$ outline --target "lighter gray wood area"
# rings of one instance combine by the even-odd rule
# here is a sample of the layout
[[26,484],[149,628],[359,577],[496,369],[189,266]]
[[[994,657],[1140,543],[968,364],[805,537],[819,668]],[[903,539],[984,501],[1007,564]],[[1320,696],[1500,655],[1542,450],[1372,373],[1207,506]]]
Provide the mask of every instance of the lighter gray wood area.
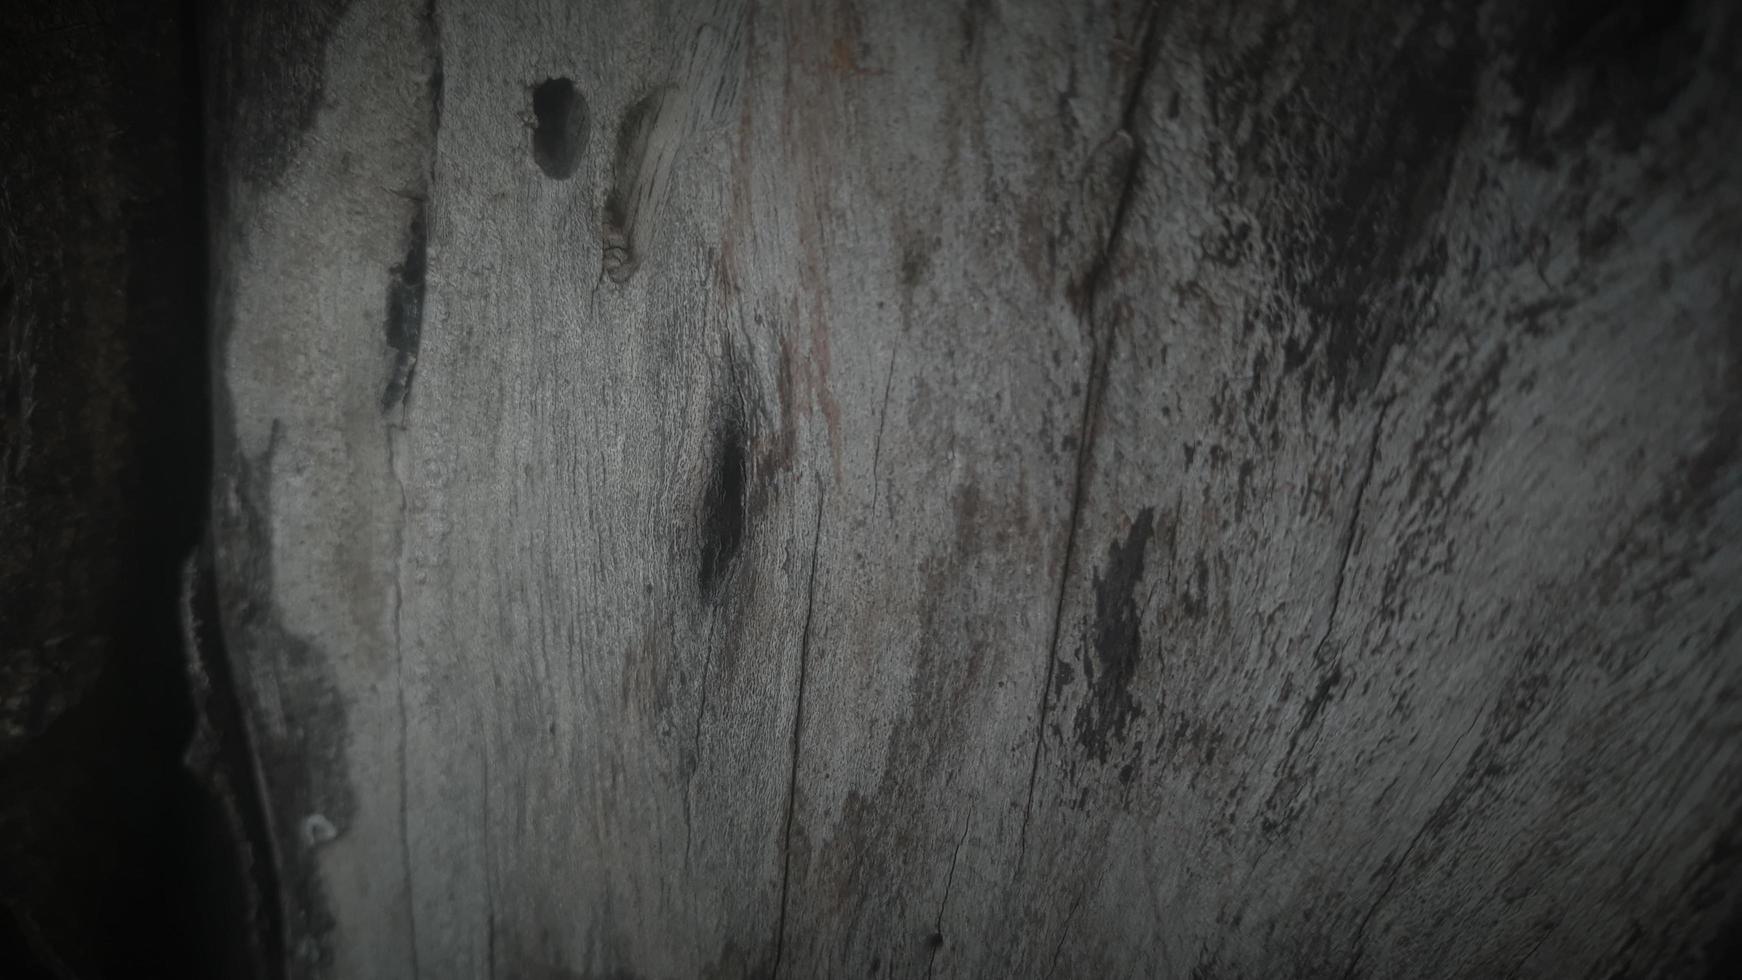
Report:
[[[1576,44],[1543,69],[1504,3],[1465,13],[1189,3],[604,3],[354,0],[323,51],[321,107],[275,181],[235,181],[217,240],[224,446],[216,507],[231,649],[245,683],[280,853],[295,973],[334,976],[1474,976],[1693,975],[1736,907],[1736,816],[1742,801],[1742,511],[1736,454],[1742,402],[1736,273],[1742,211],[1736,140],[1713,119],[1737,94],[1735,17],[1716,3],[1692,5],[1684,76],[1660,100],[1602,115],[1601,87],[1625,59]],[[594,129],[573,178],[551,180],[531,155],[532,86],[572,77]],[[381,396],[402,355],[382,337],[423,213],[427,288],[403,399]]]

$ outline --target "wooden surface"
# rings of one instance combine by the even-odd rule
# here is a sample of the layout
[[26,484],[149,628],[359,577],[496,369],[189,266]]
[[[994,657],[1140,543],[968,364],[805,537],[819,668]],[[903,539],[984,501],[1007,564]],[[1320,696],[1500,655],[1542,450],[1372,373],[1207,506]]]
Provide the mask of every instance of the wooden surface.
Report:
[[313,8],[268,4],[219,26],[274,53],[213,75],[226,170],[216,233],[220,471],[213,504],[226,639],[246,692],[281,875],[292,973],[315,976],[1703,976],[1737,928],[1742,654],[1742,354],[1736,274],[1742,228],[1737,17],[1727,4],[1143,3],[615,3],[358,0]]

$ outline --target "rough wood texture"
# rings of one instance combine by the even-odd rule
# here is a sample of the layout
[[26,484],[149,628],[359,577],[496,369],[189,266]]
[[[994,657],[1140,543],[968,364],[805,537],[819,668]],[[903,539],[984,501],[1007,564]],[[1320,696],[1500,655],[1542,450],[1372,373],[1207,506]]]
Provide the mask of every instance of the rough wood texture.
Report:
[[329,976],[1700,976],[1736,930],[1742,657],[1742,339],[1735,279],[1742,231],[1737,14],[1726,3],[1329,3],[606,3],[356,0],[340,6],[257,5],[225,35],[275,39],[272,58],[216,77],[229,171],[217,234],[221,468],[214,511],[226,637],[248,697],[282,878],[292,971]]

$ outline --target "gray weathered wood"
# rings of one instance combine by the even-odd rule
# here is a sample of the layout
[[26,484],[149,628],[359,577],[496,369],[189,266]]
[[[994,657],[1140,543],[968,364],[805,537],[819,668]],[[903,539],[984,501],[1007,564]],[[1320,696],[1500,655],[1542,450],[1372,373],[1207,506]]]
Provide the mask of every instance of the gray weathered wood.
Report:
[[[234,33],[288,39],[270,63],[217,94],[231,164],[217,235],[223,464],[215,505],[227,641],[244,680],[281,871],[293,971],[330,976],[1301,976],[1700,975],[1735,922],[1742,721],[1739,241],[1738,20],[1728,5],[1335,3],[600,3],[355,0],[337,11],[260,13]],[[572,79],[575,99],[541,121],[532,92],[547,79]]]

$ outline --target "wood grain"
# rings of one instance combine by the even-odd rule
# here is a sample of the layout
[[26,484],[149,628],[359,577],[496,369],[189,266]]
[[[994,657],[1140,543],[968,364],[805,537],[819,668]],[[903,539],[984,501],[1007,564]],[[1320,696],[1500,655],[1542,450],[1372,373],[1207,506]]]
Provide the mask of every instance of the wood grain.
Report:
[[[228,640],[253,706],[299,976],[1700,976],[1736,922],[1742,585],[1742,344],[1735,287],[1742,195],[1735,131],[1719,121],[1738,96],[1738,21],[1724,4],[1252,4],[706,4],[354,0],[303,63],[319,77],[320,104],[275,176],[235,171],[217,237],[226,458],[215,502]],[[555,179],[534,159],[532,91],[569,78],[593,129],[572,174]]]

